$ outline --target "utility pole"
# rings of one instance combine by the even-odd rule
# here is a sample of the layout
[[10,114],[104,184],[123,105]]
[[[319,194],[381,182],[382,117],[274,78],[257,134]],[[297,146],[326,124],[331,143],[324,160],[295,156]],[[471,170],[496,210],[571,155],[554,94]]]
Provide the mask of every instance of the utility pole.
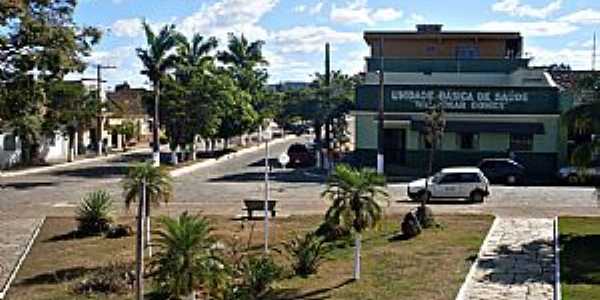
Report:
[[378,141],[377,164],[377,174],[384,174],[384,96],[384,65],[383,42],[383,37],[380,37],[379,46],[380,65],[378,74],[379,76],[379,85],[380,89],[379,94],[378,117]]
[[596,44],[596,32],[594,32],[593,41],[592,59],[592,63],[591,70],[594,71],[595,71],[596,61],[596,49],[597,51]]
[[331,116],[329,115],[330,111],[330,95],[331,97],[330,88],[331,81],[330,58],[330,44],[326,42],[325,49],[325,83],[326,93],[325,97],[328,116],[325,119],[325,151],[324,160],[325,168],[329,171],[331,163],[330,161],[331,141]]
[[[96,64],[96,78],[82,78],[81,81],[96,81],[96,97],[99,103],[103,103],[102,96],[102,83],[105,83],[106,81],[102,79],[102,69],[116,69],[116,66],[108,65]],[[104,129],[104,116],[105,108],[101,106],[97,119],[96,138],[97,155],[102,155],[103,148],[103,144],[102,137]]]

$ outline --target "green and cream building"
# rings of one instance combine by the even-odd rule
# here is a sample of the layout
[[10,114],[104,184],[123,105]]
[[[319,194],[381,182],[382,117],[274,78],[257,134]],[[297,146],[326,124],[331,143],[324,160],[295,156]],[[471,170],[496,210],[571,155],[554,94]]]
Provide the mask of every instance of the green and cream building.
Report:
[[543,70],[528,67],[529,60],[522,57],[522,38],[519,33],[501,32],[469,32],[441,31],[441,25],[419,25],[417,31],[388,31],[366,32],[364,37],[371,50],[371,56],[367,58],[367,68],[364,83],[356,89],[355,132],[356,150],[363,163],[374,166],[376,161],[378,142],[378,109],[381,88],[379,70],[383,68],[384,116],[384,157],[386,174],[401,174],[425,169],[429,146],[424,135],[426,113],[434,102],[442,102],[446,118],[446,126],[436,154],[435,167],[475,165],[483,158],[512,156],[527,167],[530,173],[537,175],[552,175],[566,159],[566,131],[561,124],[560,116],[564,106],[559,89],[548,73]]

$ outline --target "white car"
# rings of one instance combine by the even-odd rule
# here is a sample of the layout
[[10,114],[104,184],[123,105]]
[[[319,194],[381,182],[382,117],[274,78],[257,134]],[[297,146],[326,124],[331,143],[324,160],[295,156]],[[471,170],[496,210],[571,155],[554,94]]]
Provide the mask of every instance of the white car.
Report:
[[473,167],[456,167],[454,168],[445,168],[428,179],[428,186],[426,191],[426,179],[424,178],[409,183],[407,192],[410,199],[414,201],[422,199],[422,197],[451,199],[449,198],[462,198],[467,199],[473,202],[483,202],[485,197],[489,196],[489,181],[485,176],[480,169]]

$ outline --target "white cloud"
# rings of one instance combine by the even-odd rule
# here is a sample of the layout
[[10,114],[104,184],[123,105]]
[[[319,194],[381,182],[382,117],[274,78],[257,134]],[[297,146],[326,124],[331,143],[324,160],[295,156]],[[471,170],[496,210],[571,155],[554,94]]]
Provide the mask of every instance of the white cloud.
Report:
[[419,24],[424,22],[425,21],[425,17],[422,15],[416,13],[412,13],[408,18],[406,21],[407,23],[412,24]]
[[525,4],[521,4],[520,0],[500,0],[492,5],[492,10],[498,12],[508,13],[509,15],[523,17],[545,18],[560,9],[562,4],[562,0],[558,0],[552,1],[546,5],[542,7],[533,7],[529,5]]
[[130,37],[130,38],[139,36],[143,34],[143,28],[141,24],[141,19],[132,18],[130,19],[126,19],[118,20],[111,25],[110,29],[113,34],[118,37]]
[[554,50],[544,48],[536,46],[525,46],[525,53],[529,54],[533,58],[532,63],[533,66],[547,66],[547,65],[564,63],[570,65],[572,69],[579,70],[589,70],[591,63],[591,55],[589,49],[578,49],[566,48]]
[[294,10],[294,12],[302,13],[306,11],[307,10],[307,6],[305,5],[299,5],[295,6],[293,10]]
[[348,3],[343,7],[338,7],[334,4],[331,11],[330,19],[335,22],[350,24],[362,24],[373,25],[378,22],[386,22],[398,19],[403,15],[402,11],[390,7],[386,8],[379,8],[377,9],[369,8],[367,4],[367,0],[357,0]]
[[241,0],[222,0],[209,5],[203,5],[202,8],[190,16],[184,18],[177,28],[187,35],[197,32],[207,35],[215,36],[221,39],[226,38],[228,32],[242,32],[250,39],[265,39],[269,36],[267,30],[258,24],[262,17],[272,10],[277,4],[279,0],[255,0],[251,1]]
[[333,44],[344,44],[361,41],[361,34],[352,32],[339,32],[329,27],[321,26],[298,26],[292,28],[279,31],[273,33],[270,39],[273,43],[279,53],[310,53],[322,51],[326,42]]
[[324,5],[324,2],[322,1],[320,1],[311,8],[310,7],[309,11],[308,11],[310,15],[315,15],[320,13]]
[[592,24],[600,24],[600,11],[592,9],[585,9],[564,16],[559,19],[561,21],[577,24],[589,25]]
[[567,34],[577,30],[577,26],[564,22],[538,21],[540,22],[512,22],[494,21],[481,24],[478,29],[485,31],[509,31],[511,32],[516,31],[520,32],[526,36],[532,37],[535,36],[557,36]]

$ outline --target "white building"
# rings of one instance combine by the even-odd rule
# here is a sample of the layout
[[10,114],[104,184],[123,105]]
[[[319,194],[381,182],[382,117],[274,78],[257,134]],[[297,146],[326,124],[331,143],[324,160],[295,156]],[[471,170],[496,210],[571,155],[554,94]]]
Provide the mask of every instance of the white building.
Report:
[[[43,161],[51,163],[56,162],[62,162],[68,160],[69,144],[69,140],[68,136],[60,131],[55,131],[53,135],[45,137],[40,149],[40,157]],[[0,169],[9,169],[19,164],[22,160],[22,147],[21,139],[10,130],[0,132]]]

